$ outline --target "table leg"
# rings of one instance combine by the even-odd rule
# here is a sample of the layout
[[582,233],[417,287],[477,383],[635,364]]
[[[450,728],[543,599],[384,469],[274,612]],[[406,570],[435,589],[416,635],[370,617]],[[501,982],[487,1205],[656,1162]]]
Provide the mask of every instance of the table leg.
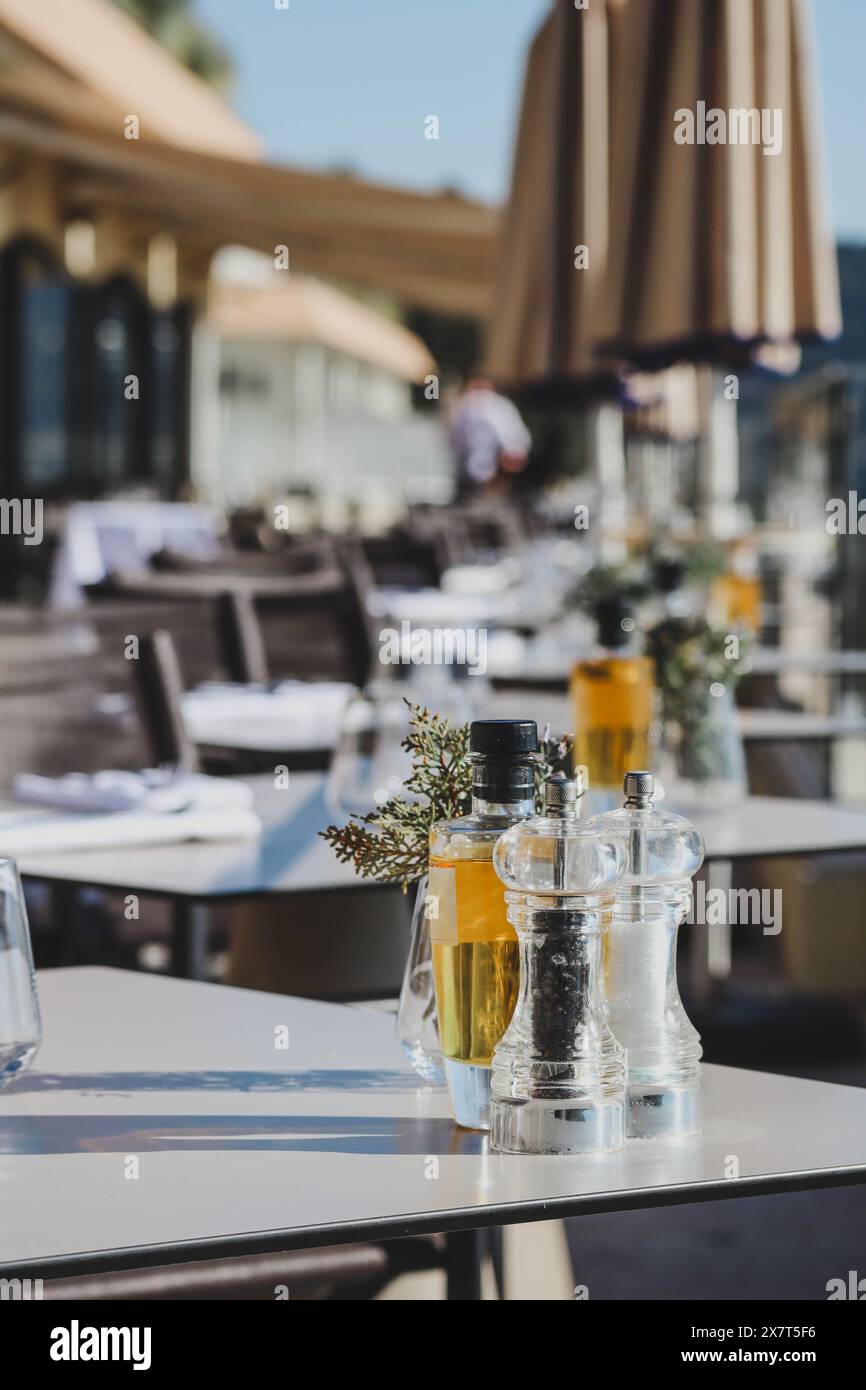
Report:
[[491,1258],[498,1296],[501,1300],[505,1298],[505,1280],[504,1239],[503,1228],[495,1226],[487,1228],[487,1236],[488,1250]]
[[58,944],[58,953],[52,963],[60,966],[78,963],[75,957],[73,937],[79,890],[73,885],[60,882],[54,882],[49,885],[49,908],[50,918],[49,929]]
[[172,973],[178,977],[193,980],[202,980],[206,978],[206,963],[209,928],[209,911],[207,905],[181,900],[173,904],[172,941]]
[[484,1233],[477,1230],[452,1232],[447,1234],[445,1264],[447,1283],[447,1300],[452,1301],[481,1301],[481,1267]]

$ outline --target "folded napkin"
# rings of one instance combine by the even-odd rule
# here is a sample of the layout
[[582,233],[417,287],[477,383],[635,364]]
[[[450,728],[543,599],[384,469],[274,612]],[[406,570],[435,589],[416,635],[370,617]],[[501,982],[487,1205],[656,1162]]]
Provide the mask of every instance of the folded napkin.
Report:
[[162,812],[154,813],[134,812],[46,815],[34,811],[0,815],[0,855],[14,858],[34,854],[165,845],[190,841],[230,841],[256,838],[261,832],[261,823],[255,812],[248,808],[228,806],[213,810],[187,810],[174,813]]
[[141,772],[106,771],[91,775],[76,773],[53,779],[25,773],[16,777],[12,796],[17,800],[52,809],[50,813],[28,809],[0,814],[0,854],[14,857],[27,854],[168,844],[189,841],[222,841],[253,838],[261,834],[261,822],[252,808],[253,790],[245,783],[170,769],[148,769]]
[[275,742],[286,749],[329,748],[336,742],[345,708],[355,689],[349,683],[286,681],[271,687],[213,683],[204,684],[183,696],[183,714],[188,733],[195,742],[250,747],[261,741],[262,746],[273,747]]
[[13,795],[16,800],[80,812],[145,812],[171,814],[186,811],[214,811],[251,807],[253,800],[253,790],[245,783],[172,769],[158,768],[139,772],[108,770],[93,774],[73,773],[57,778],[22,773],[14,779]]

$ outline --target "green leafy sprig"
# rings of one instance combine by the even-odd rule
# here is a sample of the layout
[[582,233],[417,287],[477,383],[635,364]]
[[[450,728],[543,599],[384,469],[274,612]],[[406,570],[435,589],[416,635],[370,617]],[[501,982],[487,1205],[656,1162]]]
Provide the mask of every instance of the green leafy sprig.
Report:
[[[388,798],[380,807],[364,815],[350,817],[345,826],[329,825],[321,834],[341,862],[352,863],[359,877],[400,884],[404,891],[427,873],[430,830],[435,823],[467,814],[471,808],[472,766],[469,760],[469,725],[452,725],[446,718],[407,701],[410,714],[410,730],[402,745],[411,757],[411,771],[403,786],[411,799],[399,793]],[[541,787],[548,775],[570,765],[572,742],[570,735],[552,736],[547,726],[540,737],[540,754],[535,768],[536,806],[541,810]]]
[[619,602],[626,606],[630,606],[646,597],[651,587],[645,564],[638,562],[627,562],[620,564],[608,564],[598,563],[592,566],[576,585],[570,596],[570,605],[583,607],[591,611],[603,603]]
[[715,764],[718,756],[713,728],[714,705],[717,698],[712,687],[733,688],[744,671],[747,644],[739,637],[736,655],[730,654],[731,635],[713,627],[700,616],[663,618],[646,631],[645,653],[653,659],[662,723],[672,726],[683,747],[691,774],[699,780],[709,780],[717,771]]

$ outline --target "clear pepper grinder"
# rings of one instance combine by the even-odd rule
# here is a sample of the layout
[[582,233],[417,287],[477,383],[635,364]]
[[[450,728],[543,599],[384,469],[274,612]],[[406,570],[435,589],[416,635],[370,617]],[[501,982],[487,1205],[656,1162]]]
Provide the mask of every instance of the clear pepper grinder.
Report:
[[624,1144],[626,1066],[623,1051],[605,1019],[601,974],[601,941],[611,918],[615,888],[624,868],[624,852],[617,838],[577,820],[575,784],[557,773],[545,783],[545,814],[515,825],[501,836],[494,852],[494,868],[505,885],[509,920],[517,932],[520,952],[520,988],[512,1020],[493,1054],[491,1078],[491,1147],[509,1153],[574,1154],[615,1150]]
[[676,969],[677,932],[690,907],[692,878],[703,862],[704,846],[700,831],[686,818],[654,808],[654,776],[648,771],[630,771],[624,776],[624,807],[597,816],[589,823],[600,834],[618,834],[626,850],[626,870],[616,893],[614,912],[606,943],[605,988],[609,1023],[628,1058],[627,1136],[636,1139],[692,1134],[701,1129],[701,1042],[680,1000]]

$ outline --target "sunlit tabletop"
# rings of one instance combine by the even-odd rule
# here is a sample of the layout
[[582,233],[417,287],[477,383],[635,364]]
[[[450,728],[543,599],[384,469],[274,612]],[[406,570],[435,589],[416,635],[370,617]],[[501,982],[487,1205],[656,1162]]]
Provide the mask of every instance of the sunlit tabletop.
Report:
[[[23,855],[18,862],[22,875],[38,880],[111,888],[175,898],[203,901],[362,887],[367,881],[357,879],[351,866],[338,863],[331,849],[318,834],[333,818],[326,799],[326,777],[319,773],[290,774],[288,787],[276,786],[270,774],[245,779],[254,789],[255,805],[264,826],[259,840],[235,842],[170,844],[164,846]],[[788,798],[750,797],[719,811],[695,813],[694,817],[705,837],[707,861],[793,854],[804,855],[866,848],[866,811],[828,802]],[[14,803],[0,801],[0,811],[8,811]]]
[[409,1069],[395,1039],[393,1019],[377,1012],[131,973],[92,968],[43,972],[39,977],[46,1038],[31,1071],[0,1095],[0,1272],[46,1276],[538,1219],[588,1212],[864,1181],[866,1177],[866,1090],[712,1066],[705,1067],[706,1121],[703,1136],[674,1142],[641,1141],[614,1155],[569,1158],[493,1155],[484,1136],[453,1127],[444,1090],[422,1085]]
[[[22,855],[18,862],[23,876],[48,882],[110,888],[177,899],[205,901],[363,887],[370,882],[357,879],[351,866],[339,863],[319,833],[334,817],[327,804],[325,775],[318,773],[291,773],[288,787],[276,786],[270,774],[245,779],[254,789],[255,805],[264,826],[258,841],[171,844],[163,846]],[[866,848],[866,812],[831,802],[749,796],[739,803],[713,812],[702,811],[693,815],[704,835],[708,862],[790,854],[805,855]],[[11,810],[13,802],[0,801],[0,812]]]

